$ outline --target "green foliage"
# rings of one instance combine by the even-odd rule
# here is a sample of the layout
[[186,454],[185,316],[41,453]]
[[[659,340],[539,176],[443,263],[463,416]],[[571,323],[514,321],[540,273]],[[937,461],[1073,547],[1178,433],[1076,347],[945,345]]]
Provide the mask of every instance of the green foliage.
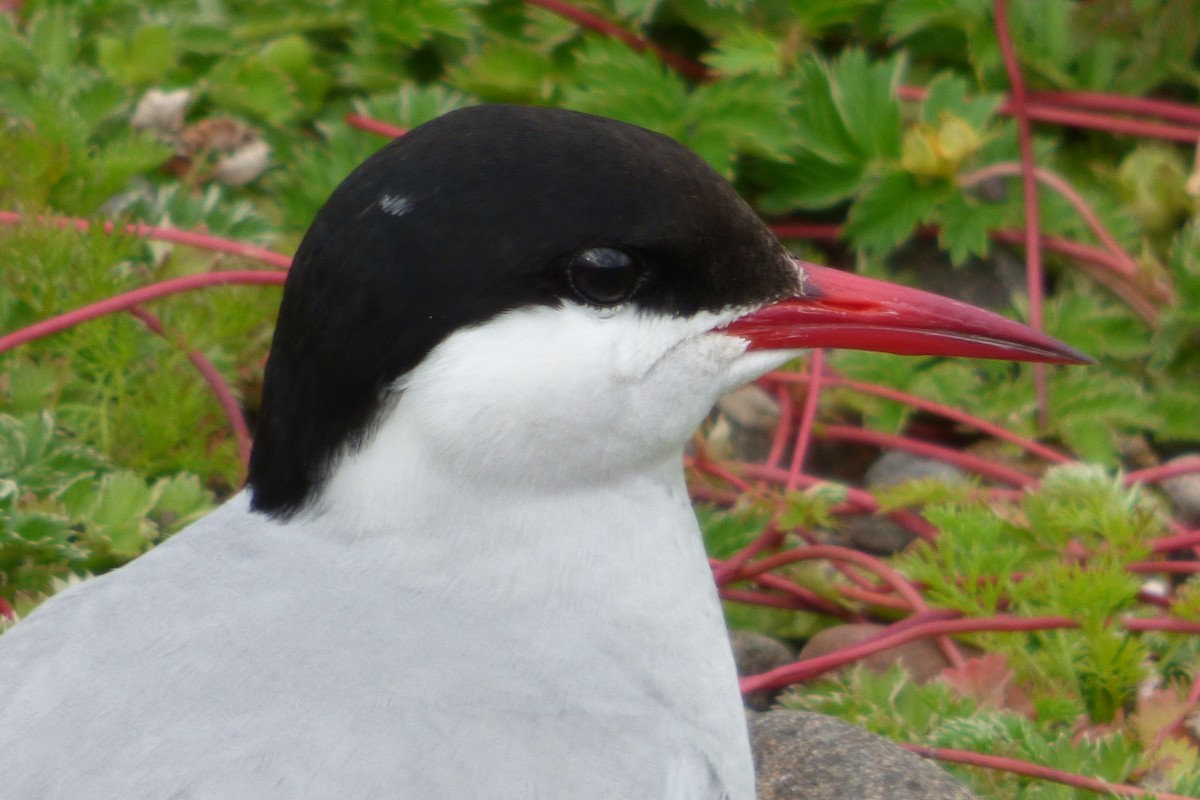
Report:
[[67,578],[105,571],[125,563],[212,508],[210,498],[196,476],[183,473],[149,482],[133,472],[118,470],[103,455],[75,441],[57,426],[53,416],[46,412],[16,417],[0,413],[0,597],[22,613]]
[[[353,0],[297,6],[274,0],[240,4],[186,0],[29,0],[0,21],[0,209],[51,215],[107,216],[209,232],[290,252],[330,190],[384,140],[345,124],[354,111],[406,128],[480,100],[555,105],[600,113],[662,131],[696,150],[768,217],[839,223],[862,271],[885,276],[898,249],[915,237],[934,238],[966,283],[995,264],[995,232],[1024,226],[1022,193],[1017,178],[979,179],[979,170],[1018,161],[1016,125],[999,110],[1008,88],[989,0],[586,0],[580,6],[707,66],[713,79],[697,81],[657,59],[521,0]],[[862,720],[889,736],[992,752],[1001,740],[1015,756],[1119,780],[1167,762],[1150,751],[1153,736],[1072,735],[1073,727],[1138,717],[1135,688],[1156,670],[1166,682],[1192,677],[1200,660],[1199,636],[1113,634],[1115,620],[1135,612],[1136,581],[1125,569],[1163,529],[1160,509],[1099,471],[1060,470],[1003,514],[975,500],[977,489],[916,481],[878,493],[884,509],[919,507],[942,532],[936,546],[920,544],[899,561],[932,603],[974,614],[1062,615],[1079,622],[1078,630],[974,638],[1004,655],[1029,693],[1038,720],[977,705],[936,683],[926,687],[860,673],[817,689],[800,702]],[[128,314],[104,318],[0,355],[0,596],[24,610],[71,576],[112,568],[160,540],[239,485],[241,470],[227,423],[182,350],[204,352],[253,412],[279,290],[225,288],[154,302],[169,339],[152,336]],[[1152,326],[1063,257],[1048,254],[1047,330],[1102,360],[1096,368],[1049,369],[1050,419],[1038,425],[1029,366],[839,352],[830,361],[843,376],[885,384],[965,410],[1115,469],[1129,441],[1200,443],[1195,391],[1200,382],[1200,224],[1191,149],[1038,124],[1035,160],[1073,185],[1139,266],[1143,282],[1168,285],[1177,298]],[[1009,17],[1023,72],[1031,90],[1089,90],[1197,101],[1200,13],[1194,0],[1133,3],[1009,0]],[[0,229],[0,333],[155,280],[247,264],[201,251],[117,236],[26,226]],[[133,130],[133,111],[150,89],[191,92],[181,123],[187,133],[230,122],[271,146],[269,169],[242,186],[217,186],[201,154],[190,163],[179,132]],[[752,541],[772,518],[785,528],[833,529],[841,491],[825,486],[769,503],[699,511],[710,553],[725,558]],[[836,388],[821,413],[899,433],[913,414],[902,404]],[[828,623],[822,616],[730,605],[734,625],[801,637]],[[1071,204],[1045,186],[1039,194],[1042,234],[1094,245],[1096,239]],[[1059,786],[990,774],[971,776],[983,797],[1072,797]],[[829,573],[815,562],[790,568],[787,577],[831,598]],[[1178,591],[1171,612],[1200,621],[1200,591],[1190,584]],[[1178,792],[1200,789],[1181,766],[1170,778]],[[1176,764],[1195,764],[1195,752],[1179,752]],[[1028,313],[1018,293],[1009,312]],[[1087,564],[1062,558],[1086,550]]]
[[[1073,465],[1050,470],[1037,490],[1024,496],[1018,512],[1001,516],[980,503],[960,502],[928,508],[924,514],[941,532],[935,545],[923,541],[900,559],[899,566],[910,578],[925,585],[929,601],[974,616],[988,616],[1005,611],[1028,617],[1054,616],[1074,619],[1080,628],[1029,635],[1027,642],[1013,636],[981,638],[988,648],[1005,652],[1022,676],[1049,683],[1055,693],[1077,698],[1094,722],[1108,722],[1132,701],[1146,670],[1147,646],[1114,628],[1114,622],[1135,610],[1141,581],[1125,567],[1148,556],[1150,540],[1165,534],[1165,517],[1152,498],[1091,466]],[[1063,559],[1063,552],[1087,552],[1087,563]]]
[[[1144,766],[1169,763],[1168,754],[1150,749],[1152,744],[1120,729],[1094,730],[1081,737],[1071,726],[1027,716],[1009,708],[980,702],[945,679],[917,685],[898,667],[880,675],[860,667],[787,694],[781,702],[785,707],[829,714],[856,721],[874,732],[892,739],[935,747],[958,749],[1021,760],[1117,783],[1137,783]],[[1094,797],[1092,793],[996,770],[972,770],[947,763],[942,766],[970,785],[979,796],[995,800],[1026,798],[1059,798],[1066,800]],[[1195,774],[1168,768],[1167,791],[1195,792]],[[1186,764],[1195,758],[1195,750],[1181,748],[1176,756]],[[1147,708],[1134,714],[1129,727],[1136,729]]]

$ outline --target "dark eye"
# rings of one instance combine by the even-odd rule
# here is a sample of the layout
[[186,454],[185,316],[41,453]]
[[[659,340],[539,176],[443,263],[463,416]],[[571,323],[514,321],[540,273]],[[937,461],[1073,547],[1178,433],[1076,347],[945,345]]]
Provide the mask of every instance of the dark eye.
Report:
[[643,270],[640,263],[628,253],[611,247],[597,247],[582,251],[573,257],[567,268],[567,276],[574,291],[583,301],[596,306],[613,306],[627,301],[639,287],[643,277]]

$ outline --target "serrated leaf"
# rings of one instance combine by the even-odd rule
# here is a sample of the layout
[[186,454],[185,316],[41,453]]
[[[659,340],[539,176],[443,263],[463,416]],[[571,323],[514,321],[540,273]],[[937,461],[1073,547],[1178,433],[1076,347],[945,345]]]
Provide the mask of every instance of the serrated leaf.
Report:
[[961,266],[971,257],[985,257],[989,249],[991,232],[1001,227],[1008,212],[1002,204],[984,202],[962,191],[951,194],[938,210],[937,219],[939,223],[938,241],[943,250],[947,252],[954,266]]
[[945,72],[938,75],[928,86],[928,93],[921,106],[921,119],[929,125],[938,125],[943,114],[951,114],[965,120],[975,128],[982,131],[993,116],[1003,97],[995,94],[977,94],[969,97],[967,82],[952,73]]
[[686,84],[649,53],[635,53],[621,43],[604,39],[590,38],[577,58],[574,80],[563,89],[564,105],[578,110],[600,114],[645,127],[679,139],[685,138],[687,95]]
[[908,172],[893,172],[886,175],[873,186],[865,191],[852,207],[844,234],[852,239],[856,246],[867,251],[883,252],[894,248],[908,238],[920,224],[928,219],[946,193],[946,188],[935,184],[919,184]]
[[945,480],[930,477],[910,479],[896,485],[875,487],[871,492],[879,506],[879,513],[888,513],[896,510],[917,508],[930,504],[944,504],[964,501],[972,488],[968,482],[950,483]]
[[462,66],[451,70],[450,74],[455,84],[464,90],[487,100],[503,102],[531,102],[543,97],[551,77],[545,57],[536,51],[515,42],[489,42],[478,54],[464,62]]
[[897,160],[900,155],[901,136],[899,102],[896,93],[907,63],[901,54],[887,61],[871,63],[863,50],[852,49],[847,51],[830,66],[836,88],[835,101],[846,128],[857,143],[859,150],[871,159]]
[[712,51],[705,56],[705,63],[716,72],[726,76],[732,76],[752,74],[777,75],[781,68],[781,42],[765,32],[745,27],[740,27],[730,32],[717,41]]
[[39,545],[67,545],[73,533],[67,520],[62,517],[44,513],[21,513],[6,526],[13,535],[29,543]]
[[139,476],[131,472],[123,472],[106,475],[101,482],[94,506],[90,515],[91,520],[97,524],[115,529],[145,517],[153,507],[156,499],[156,492]]
[[836,522],[832,511],[835,506],[845,501],[847,494],[846,487],[835,483],[823,482],[801,491],[787,493],[784,498],[785,503],[784,510],[779,520],[780,527],[786,529],[800,528],[809,529],[821,527],[826,528],[836,528]]
[[866,153],[862,151],[852,133],[848,130],[835,98],[836,91],[830,69],[822,60],[808,59],[799,69],[799,88],[796,118],[798,129],[798,141],[803,147],[827,161],[839,164],[860,164],[866,160]]
[[720,172],[728,176],[730,162],[735,154],[746,153],[769,158],[784,159],[794,137],[794,129],[789,116],[789,98],[775,81],[755,76],[746,76],[710,83],[695,90],[687,100],[688,124],[684,127],[682,142],[702,155]]
[[209,494],[196,475],[182,474],[167,478],[160,479],[154,487],[154,493],[158,496],[151,511],[164,528],[176,529],[210,510],[213,506]]
[[0,74],[7,74],[19,81],[30,82],[36,78],[40,71],[39,61],[28,41],[17,32],[14,27],[15,14],[0,14]]
[[246,113],[273,125],[283,125],[298,116],[301,106],[296,95],[296,87],[289,77],[279,69],[267,66],[254,56],[243,59],[228,58],[220,62],[207,76],[210,83],[209,96],[213,103],[230,111]]
[[112,37],[101,37],[97,42],[98,62],[121,81],[137,85],[146,84],[158,79],[174,66],[177,56],[175,41],[170,29],[162,25],[148,25],[139,29],[131,39]]
[[863,186],[865,176],[863,162],[840,164],[828,161],[814,153],[801,151],[788,163],[774,163],[762,169],[770,183],[768,188],[756,198],[758,207],[767,214],[783,214],[799,208],[810,209],[823,209],[843,202],[855,196]]
[[803,27],[807,35],[814,36],[834,25],[852,23],[860,19],[864,9],[875,4],[875,0],[790,0],[789,5],[797,20]]

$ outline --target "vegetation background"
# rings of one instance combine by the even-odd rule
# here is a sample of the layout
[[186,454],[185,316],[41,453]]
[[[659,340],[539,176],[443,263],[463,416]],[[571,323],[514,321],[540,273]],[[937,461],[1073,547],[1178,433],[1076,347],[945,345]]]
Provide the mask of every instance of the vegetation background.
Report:
[[[390,134],[465,104],[488,101],[557,105],[612,116],[675,136],[729,178],[798,254],[846,268],[983,296],[1100,359],[1096,368],[1057,369],[849,353],[821,355],[761,384],[780,406],[766,457],[747,464],[707,431],[688,463],[716,570],[734,624],[798,641],[839,622],[876,621],[883,633],[842,651],[747,680],[746,689],[791,687],[781,702],[838,714],[949,762],[985,798],[1080,798],[1111,783],[1119,795],[1200,796],[1200,585],[1196,581],[1200,512],[1154,488],[1200,475],[1200,182],[1195,153],[1200,134],[1200,2],[1184,0],[442,0],[315,2],[192,0],[7,0],[0,12],[0,607],[11,620],[69,581],[120,565],[204,513],[238,487],[286,257],[331,189]],[[916,480],[869,494],[860,489],[863,459],[884,447],[930,453],[975,475],[966,484]],[[918,684],[901,671],[829,671],[909,637],[938,636],[951,666],[939,679]],[[837,532],[866,513],[902,524],[917,542],[887,561],[845,548]],[[983,658],[965,656],[947,635],[982,649]]]

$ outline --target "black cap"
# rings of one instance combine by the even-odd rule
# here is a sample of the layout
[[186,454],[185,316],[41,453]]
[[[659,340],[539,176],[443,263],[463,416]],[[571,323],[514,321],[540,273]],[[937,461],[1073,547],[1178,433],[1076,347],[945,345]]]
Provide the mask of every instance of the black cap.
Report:
[[797,290],[797,274],[784,250],[733,188],[697,156],[668,137],[610,119],[558,109],[487,104],[451,112],[395,140],[368,159],[338,187],[316,217],[297,252],[285,289],[266,371],[260,419],[248,477],[253,509],[284,518],[303,507],[319,488],[340,451],[361,444],[379,410],[385,389],[452,333],[518,307],[595,301],[570,275],[582,254],[616,255],[634,261],[639,277],[625,301],[659,314],[682,315],[764,304]]

